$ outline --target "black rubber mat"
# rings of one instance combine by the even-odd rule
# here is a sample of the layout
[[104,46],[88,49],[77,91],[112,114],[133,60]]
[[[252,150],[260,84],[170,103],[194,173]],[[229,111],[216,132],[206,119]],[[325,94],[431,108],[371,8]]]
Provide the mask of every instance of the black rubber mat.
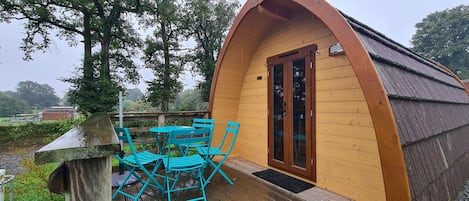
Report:
[[269,182],[285,189],[290,191],[294,193],[298,193],[307,189],[314,187],[314,185],[284,174],[271,169],[267,169],[262,171],[252,173],[252,174]]

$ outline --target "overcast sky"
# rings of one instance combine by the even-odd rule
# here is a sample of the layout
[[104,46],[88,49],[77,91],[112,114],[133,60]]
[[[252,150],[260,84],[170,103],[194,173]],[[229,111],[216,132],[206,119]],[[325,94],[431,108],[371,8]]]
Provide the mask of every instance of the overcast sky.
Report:
[[[19,48],[23,35],[22,25],[18,23],[0,24],[0,91],[14,90],[18,82],[27,80],[36,82],[42,84],[47,84],[54,88],[58,96],[61,98],[70,86],[60,81],[61,78],[71,77],[76,66],[80,65],[83,51],[82,46],[74,47],[69,47],[67,43],[59,39],[55,39],[51,48],[44,53],[38,52],[33,55],[34,60],[28,62],[21,60],[24,54]],[[415,31],[415,24],[421,21],[424,17],[433,12],[455,7],[462,4],[469,5],[469,0],[396,0],[392,1],[370,0],[327,0],[330,4],[352,17],[380,32],[392,39],[406,46],[410,46],[410,40]],[[142,70],[143,78],[140,85],[137,86],[145,92],[145,85],[143,80],[150,80],[152,76],[148,70]],[[192,76],[190,74],[186,74],[183,79],[187,88],[193,87],[194,83]],[[242,5],[247,0],[241,0]]]

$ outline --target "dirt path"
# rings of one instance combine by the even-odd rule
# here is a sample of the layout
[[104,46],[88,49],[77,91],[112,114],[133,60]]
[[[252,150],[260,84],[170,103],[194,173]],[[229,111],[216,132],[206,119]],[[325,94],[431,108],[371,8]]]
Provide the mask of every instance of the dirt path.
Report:
[[25,139],[16,140],[5,143],[0,143],[0,168],[5,168],[8,175],[9,174],[15,174],[21,173],[23,169],[20,164],[20,162],[27,158],[34,158],[34,153],[43,146],[47,144],[43,138],[31,138]]

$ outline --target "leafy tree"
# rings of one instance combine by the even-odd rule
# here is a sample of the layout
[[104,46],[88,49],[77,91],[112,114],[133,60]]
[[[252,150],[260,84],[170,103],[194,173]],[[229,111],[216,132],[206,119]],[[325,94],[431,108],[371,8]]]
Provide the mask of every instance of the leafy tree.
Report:
[[136,101],[141,100],[144,96],[144,95],[141,91],[141,90],[137,88],[132,88],[134,89],[128,89],[126,92],[125,99],[127,99],[135,102]]
[[182,88],[182,83],[178,79],[184,65],[182,57],[178,54],[180,33],[179,29],[180,25],[180,12],[176,1],[172,0],[154,0],[150,2],[156,7],[148,10],[149,15],[145,19],[145,23],[149,26],[155,27],[155,29],[152,36],[148,37],[145,42],[144,59],[146,67],[152,69],[155,77],[152,81],[148,82],[148,94],[146,98],[153,106],[158,107],[163,111],[168,111],[170,102],[174,100],[177,94]]
[[443,64],[464,78],[469,78],[469,6],[462,5],[452,9],[448,9],[438,12],[431,13],[423,19],[423,21],[416,24],[417,30],[411,41],[413,46],[413,50],[425,56],[433,59]]
[[174,103],[174,107],[173,107],[175,111],[192,111],[207,110],[208,106],[207,102],[202,101],[202,95],[200,91],[201,90],[192,89],[188,89],[178,94]]
[[189,60],[193,63],[193,70],[201,75],[203,79],[197,83],[197,88],[201,90],[203,100],[208,101],[209,99],[212,79],[218,56],[225,37],[226,33],[234,18],[239,4],[237,0],[187,0],[185,7],[185,21],[184,25],[187,30],[187,36],[194,38],[196,42],[196,46],[189,56]]
[[39,107],[41,108],[56,105],[58,104],[60,99],[55,94],[55,90],[47,84],[41,84],[31,81],[22,81],[17,84],[17,88],[16,88],[18,96],[22,99],[26,101],[30,106]]
[[[12,19],[26,20],[25,25],[26,36],[23,40],[22,48],[25,53],[25,59],[30,61],[32,52],[47,49],[51,43],[50,35],[53,30],[58,30],[58,35],[73,45],[78,44],[78,36],[83,37],[84,50],[83,67],[79,71],[76,76],[63,81],[70,82],[75,89],[70,92],[71,102],[80,105],[80,110],[85,112],[110,111],[117,103],[117,92],[120,87],[117,81],[128,80],[135,83],[138,78],[138,74],[135,66],[131,59],[137,53],[134,49],[139,43],[137,35],[129,22],[128,14],[139,12],[140,0],[120,0],[114,1],[76,0],[0,0],[1,16],[7,22]],[[125,79],[116,74],[120,72],[125,74]],[[99,51],[93,54],[93,48]]]
[[4,93],[2,94],[10,96],[14,97],[18,97],[19,98],[17,93],[13,91],[3,91],[5,92],[0,92],[0,93]]
[[7,94],[7,93],[0,92],[0,116],[3,117],[10,116],[21,113],[25,113],[29,111],[29,107],[28,103],[24,100],[16,96],[12,96]]
[[152,107],[150,103],[142,101],[131,102],[129,110],[125,110],[125,107],[124,110],[125,111],[144,112],[154,112],[156,111],[154,107]]

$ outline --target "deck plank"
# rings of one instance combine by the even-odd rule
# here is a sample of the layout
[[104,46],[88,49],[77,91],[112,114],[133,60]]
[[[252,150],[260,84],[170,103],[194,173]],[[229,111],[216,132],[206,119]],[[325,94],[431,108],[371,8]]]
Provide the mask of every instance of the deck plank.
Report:
[[[228,184],[219,174],[215,175],[210,184],[206,186],[207,199],[211,201],[236,201],[240,200],[273,201],[279,200],[286,201],[301,201],[306,200],[310,201],[323,200],[348,201],[348,199],[317,187],[312,188],[296,194],[288,191],[272,184],[252,175],[252,172],[260,171],[267,168],[255,164],[240,158],[232,158],[227,160],[222,168],[225,172],[235,183],[233,186]],[[147,188],[141,200],[150,200],[154,201],[159,200],[166,200],[166,197],[163,197],[160,191],[149,188]],[[172,200],[186,200],[200,195],[201,191],[192,190],[172,194]],[[139,184],[128,185],[126,192],[135,192],[139,190],[142,185]],[[127,199],[120,196],[114,200],[117,201],[123,201]],[[211,172],[210,168],[207,172]]]

